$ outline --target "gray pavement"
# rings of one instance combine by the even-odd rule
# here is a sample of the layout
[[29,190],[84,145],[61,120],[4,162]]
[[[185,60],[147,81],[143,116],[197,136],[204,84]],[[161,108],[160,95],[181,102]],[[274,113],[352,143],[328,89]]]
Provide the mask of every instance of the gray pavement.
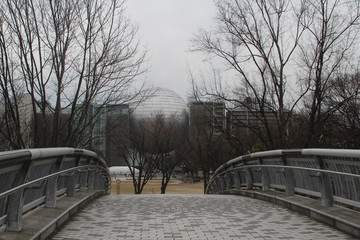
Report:
[[264,201],[240,196],[224,195],[107,195],[96,200],[84,208],[58,232],[53,236],[52,240],[99,239],[216,239],[298,239],[354,239],[348,235],[302,215]]

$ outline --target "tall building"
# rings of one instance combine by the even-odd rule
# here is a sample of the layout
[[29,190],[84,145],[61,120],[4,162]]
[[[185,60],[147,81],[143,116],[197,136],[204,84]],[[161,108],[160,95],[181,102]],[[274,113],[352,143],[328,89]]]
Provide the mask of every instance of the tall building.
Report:
[[129,105],[125,104],[117,104],[113,105],[109,105],[103,106],[92,105],[89,112],[93,122],[91,126],[90,135],[91,140],[89,144],[89,149],[96,152],[104,157],[109,167],[110,166],[119,166],[126,165],[124,158],[124,150],[129,134]]
[[227,132],[233,135],[239,134],[244,135],[242,134],[247,134],[251,131],[249,129],[261,131],[264,125],[265,121],[271,125],[276,123],[276,113],[272,108],[271,104],[267,103],[265,104],[262,112],[260,111],[260,107],[257,102],[250,98],[246,98],[241,102],[240,106],[238,106],[226,112],[226,126]]
[[105,154],[106,160],[109,166],[125,166],[126,162],[124,158],[125,154],[125,150],[128,146],[129,130],[129,104],[117,104],[115,105],[111,105],[107,106],[107,118],[106,127],[107,131],[106,136],[106,150]]
[[92,123],[90,126],[90,138],[89,147],[91,150],[96,152],[102,156],[105,157],[106,149],[106,128],[107,114],[106,107],[105,107],[98,105],[91,105],[89,109],[89,113],[90,119]]
[[220,134],[224,130],[225,126],[225,102],[208,101],[204,102],[194,101],[190,101],[188,104],[190,115],[190,122],[189,120],[190,128],[190,134],[199,134],[199,131],[202,131],[204,133],[209,133],[211,132],[216,134]]
[[[9,101],[5,101],[4,97],[0,101],[0,128],[3,134],[15,136],[18,133],[21,137],[25,147],[31,147],[33,141],[32,137],[33,121],[34,116],[32,106],[33,108],[32,101],[30,94],[19,94],[14,100],[13,98]],[[0,150],[7,150],[12,148],[8,140],[0,139]]]

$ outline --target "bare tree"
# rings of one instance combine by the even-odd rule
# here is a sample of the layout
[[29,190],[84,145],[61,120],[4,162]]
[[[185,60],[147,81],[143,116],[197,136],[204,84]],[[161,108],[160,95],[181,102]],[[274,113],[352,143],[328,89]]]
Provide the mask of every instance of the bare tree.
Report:
[[225,134],[223,134],[224,120],[223,110],[224,104],[221,102],[192,102],[190,105],[190,130],[187,139],[187,145],[189,150],[187,166],[195,167],[195,171],[201,170],[203,175],[204,192],[205,191],[212,171],[218,168],[222,164],[232,158],[231,153],[232,147],[230,143],[228,142]]
[[323,100],[325,106],[330,109],[334,109],[330,116],[331,128],[327,133],[328,138],[330,138],[334,147],[343,148],[354,148],[358,149],[360,146],[359,136],[360,136],[360,81],[359,82],[360,74],[358,73],[356,74],[346,74],[337,77],[331,81],[331,87],[329,97]]
[[[153,154],[149,153],[149,147],[152,143],[148,136],[147,127],[145,122],[131,119],[131,130],[128,144],[123,145],[123,156],[130,171],[132,177],[134,189],[135,194],[141,194],[144,188],[147,183],[153,176],[156,170],[155,157]],[[136,168],[139,171],[136,174]]]
[[[295,96],[288,87],[289,69],[291,69],[291,62],[294,56],[305,27],[300,24],[304,11],[303,4],[299,5],[292,4],[291,0],[272,1],[226,0],[224,1],[215,1],[218,11],[216,28],[212,31],[202,31],[194,38],[195,50],[204,51],[225,61],[228,67],[237,73],[239,81],[227,89],[225,84],[214,74],[213,88],[205,87],[199,88],[198,96],[216,99],[220,99],[227,102],[227,106],[231,108],[244,108],[262,123],[264,130],[256,133],[267,149],[278,147],[287,147],[287,128],[292,111],[304,93],[300,92]],[[275,115],[276,125],[272,127],[266,115],[269,110]],[[252,99],[257,107],[256,110],[243,102],[248,98]]]
[[[137,76],[144,72],[143,64],[145,59],[145,52],[141,51],[136,35],[137,29],[124,14],[124,0],[93,0],[49,1],[31,0],[27,1],[19,0],[7,0],[0,3],[1,13],[0,43],[1,51],[1,93],[4,97],[4,106],[10,102],[14,105],[13,110],[5,109],[4,113],[6,122],[13,124],[16,130],[11,135],[4,131],[0,132],[11,142],[11,148],[57,146],[85,146],[89,140],[86,136],[101,110],[88,114],[92,105],[102,106],[129,101],[137,92],[134,88],[134,82]],[[33,141],[27,145],[24,141],[17,111],[19,100],[24,94],[30,96],[29,105],[33,117],[31,125]]]
[[152,153],[156,155],[156,166],[162,175],[161,188],[161,194],[165,194],[167,186],[170,180],[174,170],[177,165],[179,165],[181,158],[178,158],[179,155],[175,153],[184,144],[187,130],[187,124],[182,118],[175,115],[169,116],[167,117],[160,113],[150,120],[148,131],[152,139],[154,145]]
[[305,37],[306,41],[302,41],[301,46],[301,61],[299,66],[303,71],[301,72],[303,81],[310,89],[310,94],[307,99],[307,106],[309,110],[308,130],[306,147],[316,146],[323,132],[323,127],[328,118],[338,105],[327,108],[325,100],[329,95],[331,91],[331,81],[339,75],[341,69],[353,64],[354,55],[356,48],[359,29],[360,11],[359,1],[331,0],[320,0],[316,1],[306,1],[307,8],[301,20],[301,25],[306,28],[306,33]]
[[175,152],[181,147],[185,140],[185,135],[187,131],[187,123],[184,121],[183,116],[174,115],[170,116],[166,116],[162,113],[158,113],[150,118],[137,120],[135,125],[141,126],[142,132],[147,144],[144,148],[145,152],[152,157],[152,163],[156,169],[162,175],[161,182],[161,194],[165,194],[167,186],[170,180],[174,170],[181,160]]
[[[223,60],[228,68],[236,73],[236,82],[227,85],[215,70],[212,75],[213,83],[200,84],[196,80],[195,93],[199,98],[218,99],[225,101],[234,122],[233,123],[248,129],[256,135],[264,149],[284,148],[289,147],[290,122],[297,109],[302,109],[301,100],[305,100],[306,110],[310,113],[307,122],[307,140],[304,146],[314,146],[320,135],[325,122],[334,109],[325,109],[324,99],[329,93],[329,81],[343,65],[352,63],[356,41],[359,29],[359,2],[340,0],[295,1],[285,0],[275,1],[226,0],[215,2],[218,10],[217,25],[212,31],[203,31],[196,35],[194,42],[194,50],[202,51],[208,53],[210,57]],[[247,111],[250,117],[260,123],[252,126],[239,120],[236,114],[231,114],[239,111]]]

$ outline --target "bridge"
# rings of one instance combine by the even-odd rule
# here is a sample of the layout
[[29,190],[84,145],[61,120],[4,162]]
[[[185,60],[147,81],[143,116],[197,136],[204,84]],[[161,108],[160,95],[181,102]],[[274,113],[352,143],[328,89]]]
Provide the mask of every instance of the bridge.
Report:
[[235,158],[220,166],[214,173],[210,181],[205,195],[108,195],[111,181],[105,161],[95,153],[86,150],[69,148],[54,148],[50,149],[30,149],[0,153],[0,239],[196,239],[351,239],[360,238],[360,150],[314,149],[292,150],[281,150],[261,152]]

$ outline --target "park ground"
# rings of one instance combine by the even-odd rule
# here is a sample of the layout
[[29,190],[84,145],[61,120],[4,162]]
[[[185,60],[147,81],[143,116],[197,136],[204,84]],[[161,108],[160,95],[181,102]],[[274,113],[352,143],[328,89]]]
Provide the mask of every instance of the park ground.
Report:
[[[203,189],[203,182],[193,183],[184,183],[180,180],[171,180],[168,185],[166,190],[166,194],[203,194],[204,190]],[[112,181],[111,190],[111,194],[134,194],[134,189],[132,180],[128,179],[121,179],[120,183],[115,182],[117,181]],[[145,186],[142,194],[160,194],[161,180],[150,180]]]

